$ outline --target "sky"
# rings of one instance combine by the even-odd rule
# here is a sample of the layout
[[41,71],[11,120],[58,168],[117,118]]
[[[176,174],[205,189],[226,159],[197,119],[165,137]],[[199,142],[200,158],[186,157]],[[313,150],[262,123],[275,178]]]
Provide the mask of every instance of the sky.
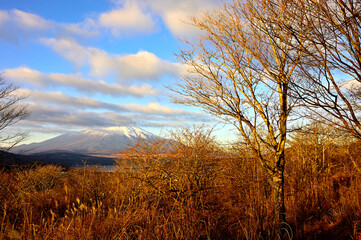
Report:
[[200,16],[201,12],[216,9],[220,6],[220,0],[66,0],[59,1],[38,0],[1,0],[0,5],[0,71],[5,79],[19,87],[17,94],[27,96],[26,103],[32,114],[12,127],[30,133],[26,143],[44,140],[66,132],[90,128],[121,126],[136,126],[157,134],[173,129],[205,123],[211,127],[218,123],[216,133],[222,139],[230,135],[231,130],[218,122],[213,118],[198,109],[173,104],[170,97],[172,93],[165,87],[181,81],[180,75],[184,72],[184,66],[177,62],[175,55],[183,46],[180,39],[189,39],[196,40],[201,32],[186,23],[191,16]]

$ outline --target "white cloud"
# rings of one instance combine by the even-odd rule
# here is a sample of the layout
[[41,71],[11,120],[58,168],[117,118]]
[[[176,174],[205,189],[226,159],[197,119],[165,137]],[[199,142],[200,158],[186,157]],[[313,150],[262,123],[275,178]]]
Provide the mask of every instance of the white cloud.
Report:
[[85,49],[78,43],[74,40],[69,38],[56,39],[52,38],[46,39],[48,38],[41,38],[39,41],[47,46],[53,47],[51,48],[58,54],[69,61],[73,63],[78,67],[80,67],[86,64],[87,60],[89,57],[89,52]]
[[10,19],[10,17],[7,11],[0,10],[0,26]]
[[219,7],[222,1],[216,0],[185,0],[181,1],[175,0],[166,0],[168,1],[160,0],[137,0],[138,5],[146,5],[150,9],[160,15],[166,25],[173,34],[180,37],[195,37],[199,35],[200,31],[188,24],[191,17],[198,17],[202,15],[202,11],[210,11]]
[[200,121],[202,122],[207,121],[207,117],[203,114],[175,109],[168,106],[163,106],[155,102],[151,102],[147,104],[143,105],[135,103],[127,104],[118,104],[110,102],[106,102],[87,97],[76,97],[58,91],[50,92],[26,89],[18,89],[16,92],[17,95],[28,95],[27,103],[28,107],[31,112],[30,117],[21,122],[18,126],[24,127],[29,126],[34,130],[43,126],[51,126],[55,132],[65,127],[69,129],[79,127],[110,126],[128,125],[151,126],[164,127],[177,125],[179,126],[191,120],[194,122]]
[[156,17],[160,16],[163,21],[170,31],[173,34],[179,37],[194,37],[199,36],[200,31],[194,27],[188,24],[191,17],[200,17],[203,11],[210,11],[214,9],[219,8],[222,3],[220,0],[165,0],[115,0],[114,2],[121,7],[100,15],[99,20],[99,25],[103,27],[110,27],[117,35],[117,30],[128,29],[132,31],[147,32],[154,28]]
[[99,24],[101,27],[110,28],[112,31],[113,35],[128,34],[130,32],[134,33],[139,32],[149,32],[153,30],[155,25],[151,15],[148,13],[143,12],[141,8],[133,1],[126,1],[123,8],[119,8],[100,14],[99,19]]
[[47,29],[51,27],[52,26],[52,22],[48,21],[41,17],[35,14],[29,13],[19,10],[16,9],[11,11],[14,19],[18,24],[21,27],[28,29]]
[[46,19],[36,14],[23,11],[17,9],[9,10],[8,11],[0,10],[0,39],[6,40],[12,42],[19,42],[20,39],[35,39],[40,37],[38,36],[52,36],[56,35],[69,36],[79,36],[87,38],[97,36],[99,35],[98,28],[98,24],[95,20],[88,18],[83,21],[79,23],[61,23],[55,22],[51,20]]
[[46,79],[42,73],[38,71],[23,67],[19,67],[21,68],[10,69],[6,69],[4,70],[6,77],[18,83],[28,83],[35,86],[47,86],[51,83],[47,81],[46,80]]
[[71,35],[80,36],[86,38],[94,37],[99,35],[99,30],[96,21],[92,19],[88,18],[82,22],[78,23],[74,23],[60,24],[64,30],[67,34],[67,35]]
[[130,111],[134,112],[138,112],[152,115],[152,114],[159,115],[159,114],[164,115],[182,115],[193,114],[190,112],[186,112],[181,110],[175,109],[173,109],[167,106],[162,106],[160,105],[156,102],[150,102],[148,105],[144,106],[137,104],[127,104],[123,106]]
[[35,38],[41,35],[46,35],[53,31],[54,26],[53,22],[47,20],[35,14],[25,12],[20,10],[14,9],[15,10],[4,11],[0,11],[0,39],[11,42],[15,43],[19,43],[19,39],[28,39]]
[[[137,103],[129,103],[129,98],[119,98],[126,96],[142,97],[160,95],[160,91],[147,84],[130,84],[134,80],[146,81],[158,79],[167,74],[177,75],[182,69],[181,65],[160,58],[150,52],[141,50],[127,54],[110,54],[103,50],[91,47],[85,47],[72,38],[79,37],[91,38],[95,36],[108,37],[110,33],[118,36],[122,36],[154,32],[157,28],[156,24],[162,20],[174,35],[189,34],[196,35],[189,26],[181,22],[190,16],[198,14],[201,7],[209,8],[217,0],[186,0],[182,1],[168,0],[122,0],[121,4],[110,10],[102,13],[96,13],[80,22],[67,23],[57,22],[32,13],[19,10],[0,11],[0,38],[8,40],[39,39],[40,43],[50,47],[58,54],[83,70],[89,70],[89,77],[84,77],[79,73],[72,74],[44,73],[25,67],[5,69],[6,77],[18,84],[22,83],[27,87],[39,90],[19,89],[17,93],[27,95],[31,116],[19,125],[31,126],[31,129],[53,126],[54,130],[61,128],[102,126],[131,125],[138,124],[142,126],[164,126],[178,124],[182,126],[190,120],[203,121],[206,117],[198,113],[190,112],[177,109],[152,101]],[[116,83],[111,84],[99,79],[110,76],[114,77],[125,84]],[[65,89],[70,92],[81,93],[85,96],[73,96],[63,93],[58,89]],[[107,100],[92,98],[98,94],[107,95]],[[108,96],[118,97],[116,102]],[[121,104],[117,101],[126,101]]]
[[189,13],[182,10],[174,10],[172,11],[168,11],[163,13],[163,19],[166,24],[172,33],[177,36],[195,36],[199,34],[199,32],[193,27],[187,24],[190,20],[188,19],[192,16]]
[[17,89],[15,93],[19,96],[30,96],[28,97],[30,101],[42,103],[40,102],[53,103],[63,106],[69,106],[77,108],[102,108],[102,104],[100,101],[87,97],[74,97],[64,93],[58,91],[54,92],[50,92],[37,90],[21,89]]
[[85,18],[82,22],[67,23],[56,22],[42,17],[36,14],[16,9],[5,11],[0,11],[0,38],[9,41],[17,42],[22,38],[37,38],[40,36],[54,36],[58,35],[70,37],[79,37],[87,38],[99,36],[109,29],[113,35],[122,37],[137,34],[154,32],[157,27],[160,18],[171,32],[178,37],[193,37],[199,35],[200,32],[195,28],[183,22],[188,22],[190,17],[200,15],[202,10],[206,11],[216,8],[220,5],[221,1],[217,0],[184,0],[180,1],[176,0],[119,0],[114,9],[101,13],[91,18]]
[[21,124],[27,125],[31,124],[33,127],[37,127],[32,123],[36,123],[39,127],[45,124],[55,126],[58,128],[66,126],[73,127],[85,127],[106,126],[133,125],[135,124],[132,119],[131,119],[126,116],[112,112],[98,112],[84,111],[63,107],[65,106],[52,106],[37,102],[37,103],[29,103],[29,109],[32,113],[28,118],[21,122]]
[[23,67],[12,69],[6,69],[4,70],[6,77],[13,81],[17,83],[27,83],[39,87],[48,87],[63,86],[72,87],[80,92],[93,94],[100,93],[105,95],[118,96],[132,96],[139,97],[157,95],[161,93],[159,91],[146,84],[142,85],[128,86],[123,86],[119,84],[110,84],[104,81],[100,80],[97,81],[84,78],[75,74],[71,74],[69,75],[56,73],[46,74],[40,72],[29,68]]
[[157,56],[152,53],[145,51],[140,51],[136,54],[120,55],[110,55],[103,51],[96,49],[90,49],[90,53],[89,64],[91,68],[90,74],[94,76],[100,77],[104,77],[109,75],[113,73],[121,79],[126,80],[135,80],[133,79],[142,80],[157,79],[161,76],[168,73],[176,75],[180,72],[180,68],[178,64],[159,59]]
[[138,53],[134,54],[121,55],[111,54],[96,48],[84,48],[74,40],[70,39],[56,39],[53,38],[49,39],[41,39],[41,42],[51,47],[61,56],[78,66],[86,65],[90,67],[90,75],[97,77],[106,77],[113,74],[119,81],[140,80],[152,80],[160,78],[163,74],[169,74],[178,75],[182,69],[180,64],[160,59],[152,53],[145,51],[139,51]]
[[343,81],[338,84],[340,88],[344,89],[355,90],[359,91],[361,87],[361,82],[355,79],[350,79],[352,80]]
[[100,101],[89,97],[75,97],[58,91],[54,92],[50,92],[37,90],[21,89],[17,89],[15,94],[19,96],[29,96],[28,98],[34,103],[42,103],[55,104],[61,106],[65,106],[78,109],[103,109],[110,110],[118,112],[130,112],[142,114],[153,115],[182,115],[193,114],[193,113],[171,108],[167,106],[162,106],[155,102],[151,102],[146,105],[141,105],[136,103],[126,104],[118,104],[107,102]]
[[97,100],[86,97],[75,97],[59,92],[47,92],[36,90],[22,89],[18,89],[16,93],[23,95],[29,95],[28,103],[28,107],[31,112],[30,116],[17,124],[17,128],[29,128],[33,132],[44,132],[44,126],[47,133],[62,133],[66,130],[72,130],[82,128],[120,126],[132,126],[164,128],[171,127],[183,127],[188,122],[206,122],[211,120],[207,115],[199,113],[175,109],[153,102],[143,105],[134,103],[128,104],[116,104]]

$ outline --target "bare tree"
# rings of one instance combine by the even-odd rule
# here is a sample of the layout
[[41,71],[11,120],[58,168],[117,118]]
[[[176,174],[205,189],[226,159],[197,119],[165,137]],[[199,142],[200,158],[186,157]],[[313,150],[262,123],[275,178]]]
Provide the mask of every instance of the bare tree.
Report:
[[16,94],[17,87],[10,83],[6,81],[2,75],[0,75],[0,142],[1,150],[8,151],[12,147],[21,141],[25,139],[27,135],[25,133],[16,131],[3,131],[8,127],[12,125],[25,118],[29,113],[26,105],[21,103],[24,100],[25,96],[20,96]]
[[[294,19],[291,24],[280,19],[277,25],[286,32],[294,36],[293,41],[287,41],[287,43],[307,54],[308,62],[299,62],[299,68],[303,71],[304,77],[309,81],[304,81],[295,88],[295,93],[301,93],[306,106],[311,110],[311,115],[326,121],[334,126],[347,131],[357,138],[361,139],[361,103],[360,99],[361,93],[361,0],[292,0],[288,3],[293,6],[287,9],[289,15]],[[276,36],[280,41],[285,42],[283,35]]]
[[289,89],[293,82],[299,81],[295,71],[303,56],[303,52],[288,44],[284,44],[273,36],[281,36],[290,42],[293,37],[290,33],[281,29],[274,23],[280,19],[284,21],[292,20],[286,13],[287,6],[281,1],[271,1],[276,4],[270,4],[269,0],[252,0],[236,1],[225,5],[221,10],[210,13],[206,13],[200,18],[194,18],[192,24],[203,31],[204,35],[198,42],[185,41],[185,46],[178,56],[180,60],[186,67],[188,73],[183,76],[183,81],[171,89],[179,95],[174,99],[178,103],[199,107],[214,115],[227,121],[235,126],[260,163],[269,173],[269,179],[274,189],[275,195],[275,206],[277,233],[279,235],[282,224],[286,222],[286,214],[284,200],[284,176],[285,158],[284,154],[287,134],[290,129],[291,114],[297,103],[296,99],[290,98]]
[[178,198],[179,196],[187,198],[193,197],[197,199],[205,192],[214,187],[214,180],[216,176],[217,163],[220,159],[223,153],[221,148],[214,139],[212,135],[212,129],[207,129],[203,127],[186,128],[170,133],[170,139],[166,139],[162,138],[149,140],[142,139],[134,144],[131,144],[122,154],[122,158],[117,161],[120,168],[123,173],[128,174],[133,178],[135,178],[148,185],[153,189],[162,194],[173,195]]
[[289,144],[292,150],[297,155],[296,159],[298,159],[302,166],[309,166],[312,171],[313,175],[317,176],[318,174],[326,172],[330,172],[332,166],[329,160],[331,154],[335,149],[335,147],[339,145],[340,141],[344,141],[347,137],[344,133],[339,131],[333,127],[323,123],[319,120],[317,120],[312,122],[308,126],[304,126],[300,129],[296,131],[291,134]]

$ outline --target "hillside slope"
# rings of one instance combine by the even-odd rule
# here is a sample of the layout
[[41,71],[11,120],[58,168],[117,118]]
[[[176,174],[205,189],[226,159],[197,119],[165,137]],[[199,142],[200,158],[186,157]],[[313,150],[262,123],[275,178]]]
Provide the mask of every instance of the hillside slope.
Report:
[[129,143],[138,141],[140,139],[153,139],[158,136],[136,127],[111,127],[107,128],[87,129],[76,132],[69,132],[45,141],[37,143],[25,144],[12,148],[12,152],[16,153],[31,154],[43,152],[58,151],[65,151],[82,154],[96,154],[109,155],[118,153],[126,148]]

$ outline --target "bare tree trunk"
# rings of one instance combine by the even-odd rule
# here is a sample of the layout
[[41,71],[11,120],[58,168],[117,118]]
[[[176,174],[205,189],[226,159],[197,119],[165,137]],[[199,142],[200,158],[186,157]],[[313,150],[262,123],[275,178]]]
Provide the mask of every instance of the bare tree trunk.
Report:
[[184,41],[190,48],[181,51],[178,56],[182,63],[188,66],[188,73],[182,76],[184,81],[171,89],[179,95],[174,98],[175,102],[191,106],[201,107],[212,114],[233,124],[242,136],[244,141],[254,153],[262,167],[269,172],[269,180],[274,189],[275,211],[275,238],[282,238],[281,231],[286,221],[284,197],[284,171],[285,159],[284,154],[287,132],[291,129],[287,126],[294,108],[298,107],[298,100],[289,94],[289,87],[299,78],[296,66],[304,54],[300,51],[273,38],[277,35],[282,35],[284,42],[292,41],[293,35],[285,32],[272,23],[280,18],[287,21],[288,15],[283,14],[288,5],[283,1],[254,0],[234,1],[224,5],[224,9],[215,13],[207,13],[201,18],[193,18],[193,25],[204,31],[205,37],[196,42]]
[[274,192],[275,194],[274,199],[275,223],[275,237],[278,238],[283,239],[282,235],[285,233],[281,231],[286,224],[286,211],[285,207],[284,186],[284,168],[285,162],[284,155],[284,151],[282,151],[282,153],[277,156],[276,157],[276,162],[278,163],[273,173],[272,179],[273,183]]

